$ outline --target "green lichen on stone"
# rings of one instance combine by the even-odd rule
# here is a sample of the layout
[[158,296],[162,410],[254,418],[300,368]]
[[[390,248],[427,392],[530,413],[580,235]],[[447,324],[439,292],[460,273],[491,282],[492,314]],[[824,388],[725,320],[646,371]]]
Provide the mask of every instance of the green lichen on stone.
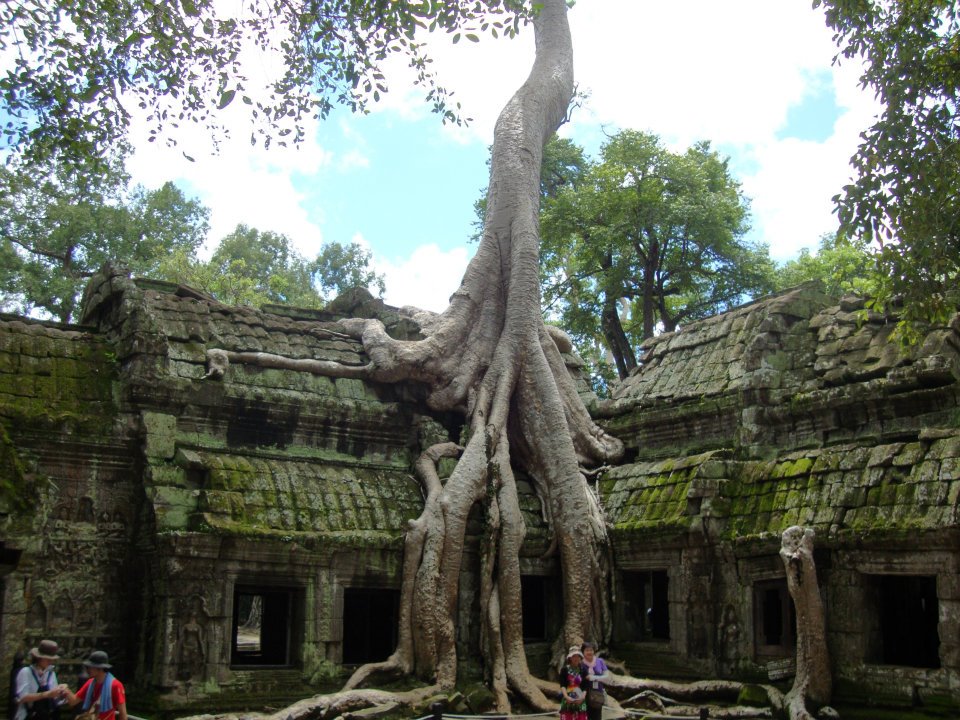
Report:
[[794,477],[807,475],[811,470],[814,464],[814,459],[807,457],[802,457],[792,461],[787,461],[777,466],[773,473],[773,477],[777,478],[784,477]]
[[253,535],[261,534],[322,533],[348,531],[361,532],[369,528],[400,534],[405,531],[407,520],[417,517],[422,509],[422,500],[417,483],[407,475],[385,470],[312,463],[290,460],[209,453],[201,453],[207,472],[200,505],[207,526],[221,528],[232,534]]
[[[34,332],[19,336],[19,356],[15,368],[8,362],[0,372],[0,393],[5,415],[19,423],[27,423],[47,427],[69,428],[75,432],[101,431],[116,416],[113,389],[117,376],[117,360],[107,346],[87,340],[70,340]],[[18,335],[5,330],[0,336]]]
[[[314,446],[297,444],[282,449],[272,448],[258,450],[258,456],[326,463],[348,467],[360,467],[372,469],[383,469],[408,471],[413,462],[408,452],[393,452],[387,456],[372,448],[360,459],[355,455],[318,445]],[[206,456],[215,456],[219,451],[228,453],[237,449],[230,446],[225,438],[214,434],[201,432],[186,432],[178,429],[176,440],[178,446],[186,446],[196,448]],[[349,426],[349,419],[342,421]],[[384,420],[380,416],[379,423]]]
[[744,684],[740,690],[735,704],[753,707],[765,707],[769,706],[769,698],[767,693],[761,686],[752,684]]
[[175,452],[177,419],[174,415],[152,412],[142,412],[142,418],[145,434],[144,452],[148,458],[157,458],[168,459],[173,457]]
[[25,469],[16,448],[9,435],[5,426],[0,422],[0,514],[18,516],[31,507],[35,498],[35,491],[32,484],[28,481]]

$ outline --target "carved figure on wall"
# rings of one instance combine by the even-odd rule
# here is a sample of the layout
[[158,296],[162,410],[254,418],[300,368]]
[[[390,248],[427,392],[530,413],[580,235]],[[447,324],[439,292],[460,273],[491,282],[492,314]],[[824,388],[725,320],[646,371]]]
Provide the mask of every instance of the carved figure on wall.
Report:
[[190,599],[187,611],[188,620],[178,629],[177,646],[177,678],[184,681],[201,681],[205,679],[206,657],[206,626],[209,616],[204,598],[198,594],[194,594]]
[[201,680],[205,679],[206,651],[206,633],[204,627],[200,623],[196,613],[192,613],[187,622],[180,627],[178,635],[178,678],[186,681]]
[[92,592],[88,592],[81,595],[78,599],[74,619],[76,630],[83,631],[89,631],[94,629],[96,617],[97,600],[95,596]]
[[719,640],[722,659],[727,663],[732,663],[738,656],[738,649],[740,634],[740,630],[735,608],[730,603],[725,608],[723,617],[720,628]]
[[62,578],[65,574],[74,572],[77,568],[78,556],[82,556],[82,551],[78,551],[78,543],[70,539],[51,540],[45,550],[44,557],[44,575],[50,578]]
[[120,510],[115,508],[112,512],[105,510],[100,513],[97,524],[97,529],[99,534],[113,537],[122,536],[129,525],[125,520],[123,514]]
[[52,629],[61,630],[68,630],[73,627],[75,611],[72,599],[65,593],[61,593],[57,598],[52,608],[50,616],[50,624]]
[[93,523],[95,519],[93,501],[90,497],[85,496],[80,498],[78,505],[77,521],[80,522]]
[[47,625],[47,609],[45,604],[40,597],[34,597],[31,603],[27,614],[26,623],[27,628],[34,630],[45,630]]

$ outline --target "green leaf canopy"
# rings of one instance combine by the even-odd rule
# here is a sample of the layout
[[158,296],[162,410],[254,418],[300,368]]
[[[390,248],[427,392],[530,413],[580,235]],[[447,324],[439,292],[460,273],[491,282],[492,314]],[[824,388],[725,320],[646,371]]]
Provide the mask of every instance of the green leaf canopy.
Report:
[[746,242],[748,203],[724,160],[704,142],[679,153],[668,151],[654,134],[623,130],[606,141],[598,161],[581,166],[568,147],[554,147],[552,158],[567,157],[558,170],[548,161],[545,166],[560,183],[545,182],[542,221],[543,288],[545,305],[578,340],[582,354],[600,371],[612,361],[621,378],[636,366],[636,347],[659,327],[670,332],[681,323],[714,314],[772,288],[773,267],[766,246]]

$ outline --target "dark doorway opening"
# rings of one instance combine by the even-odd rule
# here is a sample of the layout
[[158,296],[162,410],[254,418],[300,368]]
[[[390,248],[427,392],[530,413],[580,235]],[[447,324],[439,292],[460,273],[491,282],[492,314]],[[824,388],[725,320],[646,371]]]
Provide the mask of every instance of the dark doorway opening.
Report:
[[562,591],[559,579],[551,575],[521,575],[521,603],[523,638],[527,642],[538,642],[552,639],[558,628],[562,612]]
[[348,588],[344,592],[343,644],[343,663],[349,665],[383,661],[396,649],[398,635],[399,601],[399,590],[389,589]]
[[234,590],[233,621],[231,665],[286,666],[292,664],[291,651],[293,633],[292,622],[294,615],[294,603],[295,591],[288,589],[237,585]]
[[640,641],[651,640],[666,641],[670,639],[669,598],[669,578],[666,570],[637,571],[623,572],[621,576],[623,600],[620,615],[622,628],[618,634],[623,641]]
[[865,616],[867,624],[867,662],[911,667],[936,669],[941,667],[939,652],[940,639],[938,631],[939,611],[936,576],[874,575],[866,576],[867,612]]
[[785,578],[759,582],[754,585],[754,620],[755,648],[758,656],[775,657],[787,657],[794,653],[796,646],[796,612]]

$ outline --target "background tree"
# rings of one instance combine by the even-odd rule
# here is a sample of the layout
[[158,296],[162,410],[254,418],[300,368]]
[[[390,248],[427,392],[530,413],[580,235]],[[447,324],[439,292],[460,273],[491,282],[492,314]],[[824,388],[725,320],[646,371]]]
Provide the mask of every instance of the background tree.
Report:
[[310,263],[314,281],[319,285],[321,294],[326,298],[334,297],[351,288],[362,287],[376,290],[381,298],[385,290],[385,277],[371,269],[372,253],[357,243],[346,245],[333,242],[323,244],[318,256]]
[[919,0],[912,2],[849,2],[845,0],[814,0],[814,7],[823,6],[842,58],[863,59],[862,86],[873,88],[884,107],[876,122],[862,134],[863,141],[852,159],[858,178],[837,196],[839,218],[844,232],[878,245],[880,300],[898,297],[904,302],[902,318],[906,323],[945,322],[960,306],[960,77],[960,24],[955,0]]
[[209,262],[216,275],[235,275],[248,281],[267,302],[295,305],[306,307],[320,307],[322,299],[312,283],[312,275],[307,261],[294,249],[288,236],[270,231],[261,231],[240,223],[234,230],[220,241]]
[[205,238],[209,211],[196,200],[189,200],[171,182],[152,192],[138,186],[128,193],[122,153],[112,155],[99,173],[90,174],[77,167],[57,162],[0,167],[0,239],[5,269],[0,275],[0,294],[6,307],[24,313],[41,312],[66,323],[71,321],[87,278],[107,261],[118,261],[139,275],[155,274],[163,257],[178,250],[193,251]]
[[[281,143],[302,138],[304,118],[325,117],[336,103],[360,111],[388,89],[383,65],[396,51],[406,55],[434,109],[447,119],[460,122],[459,104],[450,103],[448,91],[437,82],[417,31],[437,29],[476,41],[480,33],[513,35],[527,16],[529,4],[515,0],[447,0],[440,2],[361,0],[313,0],[303,3],[278,3],[260,0],[243,3],[243,13],[225,14],[225,5],[211,0],[183,0],[177,3],[44,0],[26,0],[15,3],[0,3],[0,56],[11,58],[0,77],[0,106],[7,121],[3,134],[6,145],[31,158],[44,158],[55,152],[66,162],[85,162],[107,156],[107,149],[126,135],[130,122],[129,108],[138,105],[147,112],[154,137],[162,137],[183,121],[201,122],[218,132],[217,112],[238,99],[248,105],[266,144],[275,135]],[[244,72],[244,47],[270,53],[283,69],[260,94]]]
[[659,326],[670,332],[681,323],[714,314],[773,288],[773,266],[766,247],[746,241],[748,204],[724,159],[702,142],[679,154],[666,150],[655,135],[628,130],[612,136],[601,149],[601,158],[582,169],[573,161],[557,187],[543,186],[541,253],[545,306],[558,314],[559,324],[573,333],[587,359],[603,371],[603,354],[610,353],[621,379],[636,366],[635,348]]
[[385,289],[384,277],[370,269],[371,253],[355,243],[347,246],[326,242],[317,257],[310,262],[297,252],[288,236],[270,231],[263,231],[240,224],[219,243],[209,260],[201,261],[193,250],[183,249],[170,255],[161,263],[157,274],[160,278],[190,286],[209,294],[225,304],[259,306],[269,303],[283,304],[307,308],[321,308],[326,300],[349,288],[358,287],[372,288],[382,294]]
[[876,257],[870,250],[864,240],[852,238],[836,233],[829,233],[821,237],[817,253],[812,255],[808,248],[803,248],[797,258],[786,262],[776,270],[776,289],[781,290],[814,280],[822,284],[826,293],[837,297],[850,292],[871,296],[877,295],[880,279],[877,274]]

